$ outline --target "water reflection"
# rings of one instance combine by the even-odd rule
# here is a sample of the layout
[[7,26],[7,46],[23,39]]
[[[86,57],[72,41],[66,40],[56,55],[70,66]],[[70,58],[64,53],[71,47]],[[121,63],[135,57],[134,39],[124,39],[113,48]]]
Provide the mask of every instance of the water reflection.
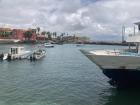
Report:
[[140,105],[140,89],[136,88],[138,89],[133,89],[135,88],[132,89],[118,90],[114,88],[112,88],[107,91],[109,92],[110,90],[110,95],[103,96],[103,97],[106,102],[104,105]]

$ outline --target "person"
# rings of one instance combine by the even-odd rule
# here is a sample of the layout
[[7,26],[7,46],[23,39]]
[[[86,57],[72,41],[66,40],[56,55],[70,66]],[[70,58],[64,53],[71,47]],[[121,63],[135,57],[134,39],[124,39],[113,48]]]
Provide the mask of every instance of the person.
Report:
[[7,58],[10,62],[11,60],[11,54],[8,53],[8,58]]
[[30,55],[30,61],[34,60],[33,59],[32,55]]
[[36,60],[35,53],[34,51],[33,56],[33,61],[35,61]]
[[2,60],[2,54],[0,54],[0,60]]
[[3,52],[1,55],[1,59],[3,60],[4,56]]

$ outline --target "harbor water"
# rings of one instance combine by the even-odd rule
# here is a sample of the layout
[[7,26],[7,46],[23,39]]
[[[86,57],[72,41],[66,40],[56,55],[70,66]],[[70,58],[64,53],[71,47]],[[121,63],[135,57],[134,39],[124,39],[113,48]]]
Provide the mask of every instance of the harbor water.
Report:
[[[103,75],[102,71],[93,63],[78,50],[81,49],[91,50],[98,49],[112,49],[123,48],[122,46],[90,45],[86,45],[78,47],[75,45],[71,45],[68,44],[64,45],[55,45],[55,47],[46,49],[47,53],[46,57],[35,62],[31,62],[27,60],[17,60],[9,62],[7,61],[1,61],[0,64],[0,105],[140,105],[140,89],[123,90],[119,91],[115,88],[109,85],[108,82],[109,79]],[[5,44],[7,45],[0,45],[0,52],[7,52],[12,45]],[[33,49],[36,45],[23,45],[29,50]]]

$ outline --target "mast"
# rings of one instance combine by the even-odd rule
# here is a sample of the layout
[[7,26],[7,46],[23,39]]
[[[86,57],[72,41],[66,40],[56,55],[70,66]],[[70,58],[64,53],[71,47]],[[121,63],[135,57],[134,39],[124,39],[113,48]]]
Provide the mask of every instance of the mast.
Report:
[[125,33],[125,26],[122,26],[122,43],[124,43],[124,39]]

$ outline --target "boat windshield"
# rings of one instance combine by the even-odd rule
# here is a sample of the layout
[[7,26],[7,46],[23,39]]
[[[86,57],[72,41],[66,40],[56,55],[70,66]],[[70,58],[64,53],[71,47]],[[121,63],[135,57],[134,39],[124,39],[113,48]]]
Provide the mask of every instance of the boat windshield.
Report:
[[11,54],[17,54],[18,53],[18,49],[16,48],[11,48]]

